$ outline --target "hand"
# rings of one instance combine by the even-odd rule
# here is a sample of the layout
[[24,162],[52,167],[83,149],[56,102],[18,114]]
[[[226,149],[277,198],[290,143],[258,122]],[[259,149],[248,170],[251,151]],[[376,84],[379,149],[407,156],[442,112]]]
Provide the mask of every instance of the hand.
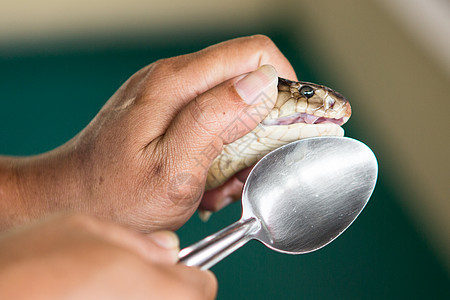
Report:
[[173,232],[158,232],[145,236],[113,224],[102,222],[92,218],[81,216],[57,216],[22,229],[11,231],[0,236],[0,299],[96,299],[214,299],[216,293],[217,285],[214,275],[210,272],[175,264],[178,251],[178,240]]
[[[185,223],[201,203],[207,171],[214,158],[221,152],[223,145],[231,142],[251,131],[263,119],[273,106],[277,93],[277,70],[279,76],[296,80],[296,76],[289,62],[269,39],[263,36],[252,36],[228,41],[205,49],[196,53],[160,60],[144,68],[135,74],[115,93],[89,125],[71,141],[49,153],[32,158],[16,160],[9,164],[14,171],[9,184],[16,187],[19,201],[22,219],[31,219],[55,211],[76,211],[98,216],[121,223],[144,232],[161,229],[175,230]],[[221,207],[232,198],[238,198],[243,184],[239,177],[234,177],[223,186],[207,194],[203,203],[204,208],[215,210]],[[230,125],[237,131],[229,131]],[[249,113],[259,111],[250,117]],[[257,97],[265,93],[265,98]]]

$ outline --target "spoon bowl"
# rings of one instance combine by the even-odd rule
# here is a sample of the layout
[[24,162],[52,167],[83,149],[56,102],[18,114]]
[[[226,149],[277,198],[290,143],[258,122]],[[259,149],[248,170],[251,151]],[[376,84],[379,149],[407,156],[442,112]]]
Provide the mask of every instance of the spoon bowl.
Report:
[[273,250],[291,254],[300,254],[314,251],[328,244],[341,234],[357,217],[368,202],[376,183],[378,167],[374,154],[366,145],[354,139],[341,137],[317,137],[297,141],[278,148],[261,159],[255,166],[249,175],[244,186],[242,197],[242,216],[239,221],[189,247],[180,251],[180,263],[207,269],[252,239],[258,240]]

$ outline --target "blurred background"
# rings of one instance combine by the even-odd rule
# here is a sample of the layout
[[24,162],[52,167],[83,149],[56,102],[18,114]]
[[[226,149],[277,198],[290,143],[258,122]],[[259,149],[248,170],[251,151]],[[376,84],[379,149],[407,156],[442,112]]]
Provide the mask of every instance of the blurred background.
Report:
[[[158,59],[191,52],[230,38],[258,33],[270,36],[292,63],[300,79],[325,84],[343,93],[352,103],[353,116],[345,126],[346,135],[363,141],[373,149],[379,161],[380,171],[378,184],[370,203],[353,225],[332,244],[314,253],[298,256],[275,253],[256,242],[250,243],[213,268],[219,280],[219,299],[445,299],[450,299],[450,184],[449,180],[450,44],[450,2],[446,0],[297,0],[183,1],[121,0],[3,1],[0,10],[0,153],[11,155],[32,155],[53,149],[70,139],[85,126],[120,85],[138,69]],[[179,232],[183,248],[240,218],[240,207],[237,203],[216,214],[206,225],[194,217]]]

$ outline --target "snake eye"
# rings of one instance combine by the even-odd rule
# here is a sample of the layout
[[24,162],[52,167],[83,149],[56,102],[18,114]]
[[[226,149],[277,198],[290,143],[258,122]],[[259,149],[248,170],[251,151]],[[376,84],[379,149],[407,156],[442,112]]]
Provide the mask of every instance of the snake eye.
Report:
[[312,87],[305,85],[306,86],[302,86],[299,91],[301,95],[302,95],[307,98],[309,98],[313,96],[314,94],[314,89]]

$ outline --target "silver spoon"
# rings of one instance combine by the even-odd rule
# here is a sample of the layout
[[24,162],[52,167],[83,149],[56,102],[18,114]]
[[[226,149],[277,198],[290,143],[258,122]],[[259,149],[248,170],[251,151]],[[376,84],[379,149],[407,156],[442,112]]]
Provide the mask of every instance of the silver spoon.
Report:
[[376,183],[378,167],[374,154],[366,145],[354,139],[338,137],[316,137],[302,140],[285,145],[263,157],[252,170],[244,186],[242,198],[242,216],[240,220],[212,235],[180,251],[179,262],[189,266],[196,266],[202,269],[208,269],[252,239],[256,239],[275,251],[292,254],[300,254],[314,251],[328,244],[338,236],[355,220],[370,198]]

